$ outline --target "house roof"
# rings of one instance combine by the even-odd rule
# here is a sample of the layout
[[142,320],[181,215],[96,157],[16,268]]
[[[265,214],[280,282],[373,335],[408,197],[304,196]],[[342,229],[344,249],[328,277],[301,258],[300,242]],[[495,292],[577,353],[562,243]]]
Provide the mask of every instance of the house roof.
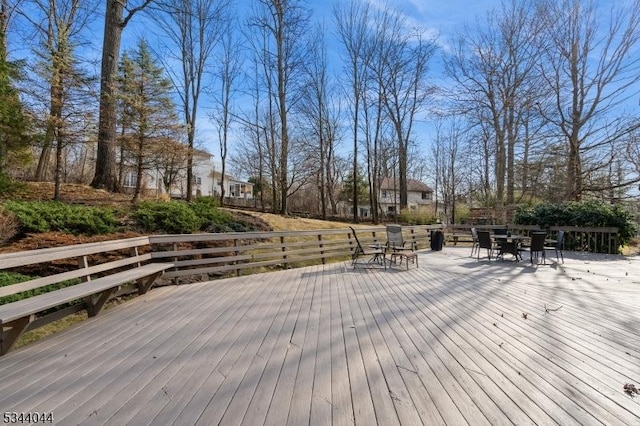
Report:
[[[433,192],[433,190],[427,185],[417,180],[411,179],[407,179],[407,190],[413,192]],[[397,179],[388,177],[382,179],[380,186],[380,190],[399,190],[399,181],[396,183]]]
[[[237,178],[231,175],[225,173],[224,178],[227,181],[232,181],[236,183],[246,184],[249,185],[253,185],[253,183],[244,181]],[[211,174],[213,178],[215,178],[219,179],[222,177],[222,173],[216,170],[213,170]]]
[[193,151],[193,155],[208,159],[213,157],[213,154],[212,154],[207,151],[202,149],[194,148]]

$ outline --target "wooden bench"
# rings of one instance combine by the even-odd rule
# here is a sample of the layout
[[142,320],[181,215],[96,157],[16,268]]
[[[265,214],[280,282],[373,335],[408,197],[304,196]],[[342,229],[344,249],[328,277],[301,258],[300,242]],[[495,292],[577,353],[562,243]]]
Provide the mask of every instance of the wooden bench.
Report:
[[471,234],[452,233],[447,233],[444,239],[448,242],[453,242],[453,245],[456,246],[458,242],[462,242],[473,243],[473,238]]
[[[149,290],[159,276],[175,265],[171,262],[155,263],[143,263],[151,260],[151,254],[138,254],[138,247],[148,245],[148,237],[99,243],[95,243],[49,249],[34,250],[27,256],[23,253],[10,253],[0,255],[0,269],[26,266],[44,262],[50,262],[77,258],[80,268],[11,285],[0,287],[0,298],[13,295],[74,279],[81,279],[79,283],[16,301],[0,305],[0,355],[6,354],[23,333],[84,309],[90,317],[97,315],[109,299],[118,295],[123,285],[134,282],[137,294],[144,294]],[[122,258],[89,266],[88,261],[89,255],[117,252],[124,250],[130,250]],[[83,301],[46,315],[37,316],[49,309],[61,306],[79,300]],[[108,274],[97,278],[93,278],[97,273]]]

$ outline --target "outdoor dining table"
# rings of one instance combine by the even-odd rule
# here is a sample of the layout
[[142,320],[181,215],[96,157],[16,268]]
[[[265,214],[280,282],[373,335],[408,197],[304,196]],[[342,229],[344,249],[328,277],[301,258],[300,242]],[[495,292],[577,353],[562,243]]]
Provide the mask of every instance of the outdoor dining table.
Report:
[[498,235],[492,235],[492,240],[499,245],[499,250],[498,257],[502,257],[504,260],[504,254],[508,253],[513,255],[517,261],[521,260],[520,249],[522,241],[529,238],[529,237],[521,235],[504,235],[500,234]]

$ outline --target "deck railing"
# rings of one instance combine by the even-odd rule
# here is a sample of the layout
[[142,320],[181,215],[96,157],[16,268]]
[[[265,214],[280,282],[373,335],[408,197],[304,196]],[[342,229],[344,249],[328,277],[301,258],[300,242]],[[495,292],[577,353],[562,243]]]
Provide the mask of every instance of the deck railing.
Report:
[[[97,277],[104,282],[113,280],[113,290],[105,294],[102,304],[109,298],[129,293],[136,290],[115,278],[126,269],[163,267],[165,281],[178,283],[187,276],[190,281],[202,281],[221,276],[250,274],[279,268],[288,268],[349,259],[357,244],[351,231],[346,228],[309,231],[244,232],[212,234],[158,235],[114,241],[0,254],[0,270],[25,271],[36,263],[41,271],[50,270],[52,274],[23,283],[0,288],[0,305],[13,302],[9,296],[21,293],[26,298],[34,296],[25,292],[74,278],[78,283],[89,282]],[[617,228],[552,227],[549,232],[565,231],[565,249],[617,253]],[[446,235],[459,237],[471,234],[469,225],[420,225],[416,226],[403,226],[403,240],[417,250],[429,247],[431,231],[442,230]],[[91,311],[93,301],[85,298],[67,307],[62,305],[53,311],[49,310],[29,319],[29,324],[23,329],[30,330],[84,309]],[[385,226],[356,228],[361,245],[384,244],[387,239]],[[512,233],[527,234],[538,227],[524,226],[508,226]],[[74,281],[63,285],[77,285]],[[138,293],[141,283],[137,282]]]
[[[349,229],[330,229],[310,231],[240,232],[234,233],[149,236],[152,247],[152,257],[161,261],[171,261],[175,265],[174,269],[165,273],[164,278],[175,278],[198,275],[219,275],[231,273],[238,275],[262,271],[266,268],[283,267],[287,268],[347,259],[352,254],[356,244],[354,237]],[[405,242],[417,248],[425,248],[429,242],[429,229],[424,226],[405,226],[403,230]],[[358,237],[363,244],[386,243],[386,228],[381,226],[356,229]]]

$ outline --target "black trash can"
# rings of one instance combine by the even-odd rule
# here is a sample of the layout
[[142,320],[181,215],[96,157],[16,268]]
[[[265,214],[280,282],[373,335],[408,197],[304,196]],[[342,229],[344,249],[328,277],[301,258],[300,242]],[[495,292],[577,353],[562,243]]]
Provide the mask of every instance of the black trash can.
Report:
[[444,243],[444,235],[442,231],[438,230],[434,231],[431,231],[430,236],[430,244],[431,250],[436,251],[441,251],[443,247]]

